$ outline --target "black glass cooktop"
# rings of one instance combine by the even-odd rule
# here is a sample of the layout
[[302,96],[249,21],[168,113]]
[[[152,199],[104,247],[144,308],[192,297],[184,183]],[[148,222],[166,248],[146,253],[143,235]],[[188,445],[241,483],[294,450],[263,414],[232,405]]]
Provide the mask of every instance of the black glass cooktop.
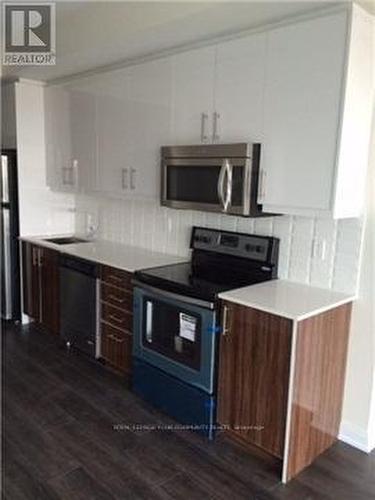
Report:
[[240,270],[223,265],[209,264],[198,266],[190,262],[143,270],[135,273],[136,278],[149,285],[179,294],[185,295],[210,301],[214,301],[219,293],[224,291],[241,287],[260,282],[270,278],[255,272],[249,268]]
[[278,246],[279,242],[275,238],[256,235],[251,235],[198,227],[193,227],[191,239],[192,258],[190,262],[142,270],[135,273],[136,280],[162,290],[166,290],[178,294],[214,302],[220,292],[238,288],[269,280],[277,277]]

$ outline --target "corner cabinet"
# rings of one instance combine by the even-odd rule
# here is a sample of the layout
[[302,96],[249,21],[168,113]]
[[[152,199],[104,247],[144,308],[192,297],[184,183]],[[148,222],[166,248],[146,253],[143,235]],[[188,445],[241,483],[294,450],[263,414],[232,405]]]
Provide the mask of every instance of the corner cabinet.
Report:
[[229,302],[222,304],[222,321],[223,329],[220,342],[217,420],[229,435],[250,449],[258,448],[281,461],[283,483],[287,482],[307,466],[321,453],[331,446],[337,438],[341,418],[351,307],[349,303],[299,321],[293,320]]
[[259,202],[263,204],[265,211],[287,214],[342,217],[355,217],[360,215],[366,175],[371,124],[372,92],[371,18],[361,8],[354,5],[351,10],[345,10],[269,30],[264,101],[264,146],[262,150],[261,181],[259,188]]

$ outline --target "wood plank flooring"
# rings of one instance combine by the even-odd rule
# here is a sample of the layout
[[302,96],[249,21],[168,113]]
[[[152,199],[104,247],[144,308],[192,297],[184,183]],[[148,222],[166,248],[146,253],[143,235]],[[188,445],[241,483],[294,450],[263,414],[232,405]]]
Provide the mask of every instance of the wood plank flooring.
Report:
[[7,325],[3,330],[2,341],[3,376],[2,427],[3,433],[2,498],[8,500],[53,500],[58,499],[81,500],[155,500],[199,500],[203,499],[228,500],[318,499],[363,500],[375,499],[375,454],[367,455],[339,442],[320,457],[314,464],[286,486],[280,484],[276,465],[250,455],[221,435],[213,443],[193,433],[168,429],[156,430],[151,427],[172,425],[173,421],[149,406],[126,389],[124,381],[90,360],[73,352],[67,352],[59,346],[58,340],[32,325],[25,327]]

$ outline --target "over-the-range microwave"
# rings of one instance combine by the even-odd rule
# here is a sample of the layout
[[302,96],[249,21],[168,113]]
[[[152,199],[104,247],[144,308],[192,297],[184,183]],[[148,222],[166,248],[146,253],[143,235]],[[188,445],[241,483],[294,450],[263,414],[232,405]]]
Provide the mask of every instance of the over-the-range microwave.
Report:
[[167,146],[161,148],[162,163],[161,168],[162,175],[161,198],[161,204],[172,208],[219,212],[244,216],[262,216],[262,206],[257,203],[259,168],[261,145],[254,143],[237,143],[231,144],[195,145],[181,146]]

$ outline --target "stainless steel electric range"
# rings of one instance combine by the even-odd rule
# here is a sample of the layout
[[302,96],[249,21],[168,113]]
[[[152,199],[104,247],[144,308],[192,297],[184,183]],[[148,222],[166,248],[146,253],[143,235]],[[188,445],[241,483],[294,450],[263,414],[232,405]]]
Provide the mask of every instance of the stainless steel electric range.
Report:
[[191,239],[192,258],[190,262],[143,270],[135,273],[134,303],[133,388],[136,393],[189,428],[203,432],[210,438],[214,436],[215,420],[217,355],[221,329],[219,324],[220,310],[218,294],[224,291],[254,284],[277,278],[279,240],[275,238],[197,227],[193,227]]

